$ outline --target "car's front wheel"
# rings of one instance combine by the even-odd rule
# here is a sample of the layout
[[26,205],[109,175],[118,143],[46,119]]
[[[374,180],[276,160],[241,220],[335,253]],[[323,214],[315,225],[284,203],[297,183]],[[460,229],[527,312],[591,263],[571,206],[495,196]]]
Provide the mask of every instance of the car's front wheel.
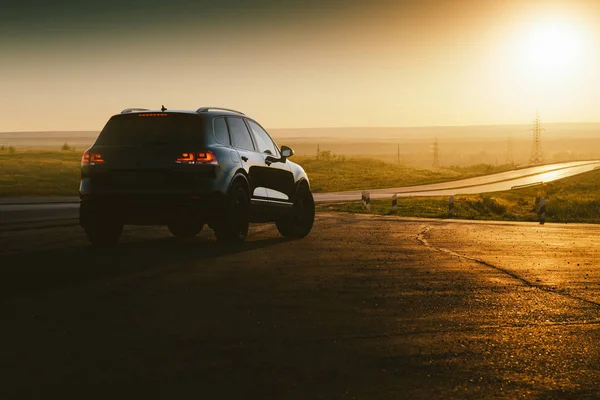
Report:
[[241,243],[246,239],[249,227],[249,198],[244,186],[240,183],[234,183],[228,193],[226,203],[225,215],[223,219],[214,223],[213,228],[216,237],[219,242],[232,244]]
[[314,199],[310,190],[307,186],[301,186],[298,190],[291,213],[277,221],[276,225],[279,231],[284,237],[297,238],[302,238],[308,235],[312,229],[314,223],[315,211]]

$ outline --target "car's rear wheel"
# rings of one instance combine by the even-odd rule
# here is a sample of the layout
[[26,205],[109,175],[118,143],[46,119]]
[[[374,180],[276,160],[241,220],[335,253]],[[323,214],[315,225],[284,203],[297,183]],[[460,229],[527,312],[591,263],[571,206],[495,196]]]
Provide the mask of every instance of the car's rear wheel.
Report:
[[175,236],[179,238],[191,238],[197,236],[203,228],[204,224],[202,223],[191,221],[177,221],[171,223],[167,226],[170,232]]
[[123,230],[123,224],[109,218],[89,217],[83,226],[86,235],[91,244],[95,246],[112,246],[116,245],[120,238]]
[[314,200],[309,188],[303,185],[299,188],[290,214],[276,221],[276,225],[279,231],[284,237],[297,238],[302,238],[308,235],[312,229],[314,223],[315,211]]
[[246,239],[249,227],[249,197],[243,185],[239,183],[234,183],[228,193],[224,219],[214,223],[213,229],[216,237],[219,242],[232,244],[241,243]]

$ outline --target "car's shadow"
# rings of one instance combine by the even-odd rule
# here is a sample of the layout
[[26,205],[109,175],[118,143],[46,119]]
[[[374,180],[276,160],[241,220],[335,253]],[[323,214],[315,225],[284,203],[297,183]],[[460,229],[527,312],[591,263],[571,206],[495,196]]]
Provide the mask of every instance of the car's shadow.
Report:
[[88,281],[107,279],[139,273],[151,273],[165,268],[167,272],[183,270],[221,256],[245,252],[285,242],[287,238],[279,237],[250,240],[240,245],[221,245],[213,240],[198,238],[182,240],[172,237],[163,237],[120,244],[114,247],[99,248],[84,244],[79,244],[44,250],[0,256],[0,301],[18,294],[48,290]]

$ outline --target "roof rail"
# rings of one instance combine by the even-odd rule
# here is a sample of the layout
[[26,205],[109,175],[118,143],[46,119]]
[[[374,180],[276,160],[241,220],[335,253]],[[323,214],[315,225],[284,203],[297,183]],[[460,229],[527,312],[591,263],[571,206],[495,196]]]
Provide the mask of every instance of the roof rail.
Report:
[[202,107],[197,110],[197,113],[206,112],[207,112],[210,110],[218,110],[231,112],[236,113],[243,115],[245,115],[244,113],[231,109],[219,107]]
[[122,109],[121,114],[124,114],[137,111],[147,111],[150,109],[142,108],[127,108],[123,110]]

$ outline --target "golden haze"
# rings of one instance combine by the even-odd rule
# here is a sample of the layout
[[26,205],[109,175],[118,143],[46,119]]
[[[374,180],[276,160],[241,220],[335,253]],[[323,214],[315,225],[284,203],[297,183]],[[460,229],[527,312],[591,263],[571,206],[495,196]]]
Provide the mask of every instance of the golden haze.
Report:
[[417,6],[415,2],[383,3],[379,7],[355,6],[343,12],[316,13],[297,19],[280,16],[237,25],[224,19],[205,27],[190,23],[169,27],[145,27],[129,31],[126,26],[100,32],[75,31],[50,40],[31,37],[0,42],[4,54],[0,69],[0,131],[65,130],[99,130],[109,116],[128,106],[161,107],[192,109],[202,105],[217,105],[241,109],[272,128],[379,126],[483,125],[525,123],[532,119],[537,108],[547,122],[571,122],[600,121],[600,5],[596,2],[564,1],[548,2],[500,2],[482,1],[442,2],[426,1]]

